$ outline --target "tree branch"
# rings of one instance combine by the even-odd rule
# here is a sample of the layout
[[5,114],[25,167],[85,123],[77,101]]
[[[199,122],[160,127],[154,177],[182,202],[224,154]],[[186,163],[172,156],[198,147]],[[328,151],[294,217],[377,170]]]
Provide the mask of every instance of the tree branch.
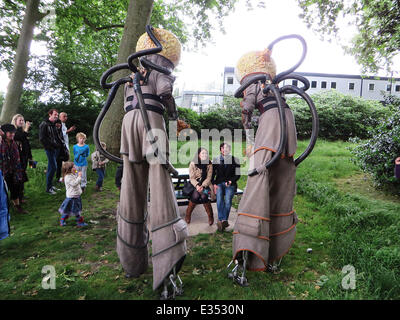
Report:
[[98,27],[92,23],[86,18],[84,18],[85,25],[86,23],[90,28],[96,32],[107,29],[119,28],[123,28],[125,26],[122,24],[116,24],[107,26],[99,27]]

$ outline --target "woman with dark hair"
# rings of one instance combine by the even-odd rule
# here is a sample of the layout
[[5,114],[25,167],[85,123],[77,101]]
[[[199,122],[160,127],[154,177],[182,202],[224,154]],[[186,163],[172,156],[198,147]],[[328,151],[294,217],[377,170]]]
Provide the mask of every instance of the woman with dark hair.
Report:
[[22,192],[23,182],[23,170],[21,164],[19,152],[18,147],[14,139],[16,128],[11,124],[5,124],[1,126],[1,129],[4,133],[2,141],[0,145],[0,170],[2,171],[4,179],[10,192],[10,198],[16,210],[21,213],[27,213],[21,206],[20,200]]
[[[16,130],[14,139],[19,149],[21,165],[23,172],[23,183],[28,182],[28,177],[26,171],[29,161],[32,161],[32,156],[30,143],[28,137],[28,133],[31,123],[28,121],[25,122],[24,118],[21,114],[17,114],[13,116],[11,123],[15,126]],[[21,203],[25,201],[23,199],[24,193],[24,185],[22,185],[22,189],[20,201]]]
[[196,204],[203,204],[205,209],[208,216],[208,222],[210,226],[214,223],[214,219],[212,207],[209,198],[209,193],[211,197],[211,201],[215,199],[215,195],[213,186],[211,182],[213,170],[213,167],[209,157],[207,149],[200,147],[197,152],[193,160],[189,166],[189,177],[191,183],[195,188],[190,197],[189,203],[187,208],[185,217],[185,221],[189,224],[191,220],[191,215],[193,211]]

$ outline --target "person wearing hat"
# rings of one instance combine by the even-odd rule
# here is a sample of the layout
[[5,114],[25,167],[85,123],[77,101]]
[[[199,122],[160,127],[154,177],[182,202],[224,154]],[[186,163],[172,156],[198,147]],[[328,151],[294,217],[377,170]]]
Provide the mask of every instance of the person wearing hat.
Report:
[[20,158],[19,149],[14,139],[16,131],[16,127],[11,124],[5,124],[0,127],[4,134],[3,133],[2,141],[0,145],[0,168],[3,174],[4,179],[10,192],[10,198],[16,210],[21,213],[26,213],[26,211],[22,209],[21,205],[20,198],[22,198],[23,182],[23,170]]
[[[295,179],[296,171],[293,156],[296,152],[297,144],[296,128],[293,114],[286,102],[284,110],[286,121],[287,141],[280,158],[268,169],[264,166],[278,149],[281,133],[279,112],[275,98],[272,93],[263,94],[263,83],[255,82],[244,91],[244,97],[240,104],[242,109],[242,123],[247,132],[251,127],[252,112],[257,108],[260,112],[259,123],[255,139],[247,139],[248,144],[247,151],[250,162],[250,170],[257,169],[258,174],[248,177],[247,184],[239,205],[238,212],[233,234],[233,260],[247,260],[244,265],[251,271],[277,270],[281,259],[290,249],[294,241],[296,232],[297,216],[293,208],[293,203],[296,187]],[[271,50],[247,53],[241,57],[237,65],[236,74],[241,84],[260,74],[266,74],[271,81],[276,76],[276,66],[271,56]]]
[[[148,252],[147,245],[150,236],[146,226],[146,220],[148,208],[148,188],[150,189],[149,196],[149,215],[151,228],[152,246],[153,291],[169,283],[171,272],[178,272],[181,267],[186,254],[186,244],[187,228],[186,224],[180,217],[174,189],[170,175],[166,168],[154,156],[154,152],[145,131],[143,118],[138,103],[138,99],[131,83],[126,83],[124,90],[124,108],[126,113],[122,122],[120,152],[123,159],[123,175],[120,193],[120,200],[117,217],[118,222],[117,233],[117,252],[121,263],[127,277],[137,277],[146,272],[148,265]],[[177,117],[175,102],[172,96],[174,77],[154,70],[142,70],[141,88],[152,130],[158,138],[160,148],[159,152],[168,157],[168,142],[163,115],[165,110],[173,120]],[[173,70],[180,60],[181,45],[175,35],[166,30],[155,28],[153,32],[158,40],[162,43],[163,50],[157,54],[147,55],[146,59],[159,66]],[[146,32],[137,41],[136,52],[155,46]]]

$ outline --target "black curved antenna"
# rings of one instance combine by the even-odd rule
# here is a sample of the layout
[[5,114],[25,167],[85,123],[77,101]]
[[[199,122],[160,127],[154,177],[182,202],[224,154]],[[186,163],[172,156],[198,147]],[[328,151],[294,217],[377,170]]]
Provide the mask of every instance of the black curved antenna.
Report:
[[[119,86],[127,82],[133,82],[132,77],[125,77],[110,83],[106,80],[113,74],[118,71],[127,69],[135,73],[135,78],[139,79],[140,73],[133,61],[138,58],[148,55],[158,53],[162,51],[162,45],[155,36],[153,32],[153,28],[149,25],[146,26],[146,31],[150,38],[157,47],[139,51],[132,54],[128,57],[128,62],[126,63],[119,64],[110,68],[104,72],[100,79],[100,85],[105,89],[110,89],[107,99],[102,108],[96,120],[93,131],[93,137],[95,145],[98,151],[107,158],[118,163],[123,163],[122,159],[106,151],[100,144],[99,133],[100,126],[113,101],[118,90]],[[143,58],[141,61],[145,68],[150,69],[154,69],[162,73],[169,75],[172,71],[167,68],[157,65]],[[173,166],[167,161],[166,165],[169,172],[177,176],[177,172]],[[139,105],[145,112],[144,106],[140,105],[140,101],[144,102],[138,95]],[[138,91],[139,95],[141,95],[141,90]]]
[[[319,121],[317,112],[314,104],[311,98],[304,92],[310,88],[310,82],[304,77],[297,74],[293,73],[301,64],[304,60],[307,52],[307,44],[302,36],[295,34],[281,36],[269,44],[268,49],[272,51],[274,45],[281,41],[289,39],[297,39],[302,43],[303,51],[300,60],[293,66],[287,70],[276,75],[272,80],[267,79],[267,75],[263,74],[253,76],[242,84],[234,93],[235,98],[242,98],[244,90],[246,90],[251,84],[259,82],[264,84],[269,83],[262,92],[266,95],[270,91],[272,92],[278,105],[280,121],[281,131],[280,143],[278,149],[270,160],[266,162],[265,167],[268,168],[273,165],[273,163],[279,159],[284,147],[283,142],[287,140],[286,123],[283,103],[281,100],[281,94],[296,94],[306,101],[312,114],[312,132],[310,142],[308,146],[301,156],[294,161],[296,166],[302,162],[311,152],[315,145],[318,134],[319,126]],[[303,87],[300,88],[292,85],[287,85],[280,89],[276,89],[282,80],[294,79],[303,83]],[[256,169],[254,169],[248,173],[249,177],[258,173]]]

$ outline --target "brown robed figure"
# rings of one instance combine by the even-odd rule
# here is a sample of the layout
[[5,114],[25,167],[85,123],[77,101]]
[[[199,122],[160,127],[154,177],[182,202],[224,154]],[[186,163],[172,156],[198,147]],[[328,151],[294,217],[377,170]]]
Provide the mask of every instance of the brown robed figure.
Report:
[[[138,100],[132,84],[126,84],[124,91],[124,106],[126,113],[123,119],[121,135],[121,146],[120,151],[123,158],[123,174],[121,187],[120,202],[118,210],[117,250],[122,266],[128,276],[136,277],[145,272],[148,266],[148,250],[147,245],[151,233],[152,243],[153,289],[158,289],[169,276],[174,268],[178,273],[186,254],[186,242],[187,232],[186,223],[180,218],[174,190],[170,175],[165,167],[154,155],[154,150],[146,133],[144,122],[138,104]],[[158,152],[163,152],[165,158],[168,158],[168,142],[163,115],[164,110],[167,109],[168,114],[176,119],[176,108],[172,94],[174,77],[154,70],[146,70],[141,81],[141,87],[152,132],[159,142]],[[162,43],[163,49],[160,53],[146,56],[148,60],[155,64],[172,70],[178,63],[180,56],[180,43],[172,33],[161,29],[154,29],[154,33],[158,40]],[[146,33],[138,41],[136,51],[147,49],[153,45]],[[149,232],[146,224],[149,220]]]
[[[241,102],[242,112],[242,120],[245,130],[250,129],[252,114],[255,108],[259,109],[261,114],[258,127],[253,146],[247,149],[250,160],[250,170],[257,168],[258,174],[248,177],[247,184],[238,209],[238,216],[234,227],[233,246],[233,260],[240,258],[247,252],[247,269],[254,271],[264,271],[282,258],[290,249],[295,239],[297,216],[293,209],[293,201],[296,191],[296,185],[295,180],[296,168],[293,157],[296,151],[297,145],[296,130],[293,113],[285,103],[285,110],[287,137],[287,143],[284,147],[281,158],[267,169],[265,164],[278,149],[281,132],[278,107],[273,94],[264,97],[262,83],[252,83],[244,92],[244,97]],[[275,63],[270,56],[270,50],[260,52],[252,52],[245,55],[239,60],[236,70],[238,78],[241,82],[249,80],[253,76],[264,74],[269,75],[271,79],[275,77],[276,71]]]

